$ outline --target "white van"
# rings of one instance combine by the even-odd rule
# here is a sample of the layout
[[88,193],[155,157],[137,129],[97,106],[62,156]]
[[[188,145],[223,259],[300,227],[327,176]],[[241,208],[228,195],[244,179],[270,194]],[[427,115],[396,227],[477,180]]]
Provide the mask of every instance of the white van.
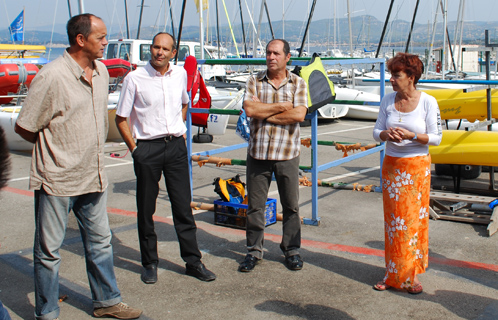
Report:
[[[107,59],[119,58],[129,61],[139,67],[145,66],[151,58],[150,45],[152,44],[152,40],[119,39],[117,40],[109,40],[104,58]],[[182,41],[178,49],[178,65],[183,65],[186,57],[193,54],[197,59],[201,59],[201,50],[199,42],[186,41]],[[226,71],[223,65],[206,65],[203,69],[203,76],[205,80],[223,80],[226,75]],[[215,59],[212,53],[217,51],[217,48],[213,46],[204,46],[204,59]]]

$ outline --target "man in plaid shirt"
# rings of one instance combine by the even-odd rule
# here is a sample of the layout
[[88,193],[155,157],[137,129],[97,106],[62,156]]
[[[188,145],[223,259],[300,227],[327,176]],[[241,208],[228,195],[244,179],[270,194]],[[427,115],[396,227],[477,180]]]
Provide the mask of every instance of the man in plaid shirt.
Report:
[[300,128],[299,123],[303,121],[307,112],[307,86],[303,79],[287,70],[286,66],[291,57],[289,44],[285,40],[276,39],[269,42],[266,48],[266,61],[267,69],[249,78],[246,85],[246,91],[243,107],[250,119],[250,136],[247,160],[247,183],[248,203],[246,236],[248,253],[239,267],[240,272],[250,272],[263,259],[263,250],[265,219],[265,205],[273,173],[276,180],[283,210],[283,235],[280,247],[285,256],[285,265],[291,270],[302,270],[303,262],[299,254],[299,250],[301,242],[301,223],[299,215],[299,183],[298,178],[300,147]]

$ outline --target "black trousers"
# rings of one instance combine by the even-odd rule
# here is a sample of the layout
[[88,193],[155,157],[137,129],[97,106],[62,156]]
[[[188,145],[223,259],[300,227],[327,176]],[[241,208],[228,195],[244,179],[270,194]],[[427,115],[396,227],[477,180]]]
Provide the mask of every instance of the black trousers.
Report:
[[190,205],[191,201],[190,181],[188,171],[188,158],[184,137],[170,137],[152,140],[138,140],[137,148],[133,154],[135,172],[137,179],[137,212],[138,232],[141,255],[142,265],[158,264],[157,237],[154,228],[153,216],[156,209],[156,202],[159,190],[159,182],[163,173],[166,187],[170,200],[174,224],[180,247],[181,256],[186,263],[195,264],[200,262],[201,257],[196,238],[196,226]]

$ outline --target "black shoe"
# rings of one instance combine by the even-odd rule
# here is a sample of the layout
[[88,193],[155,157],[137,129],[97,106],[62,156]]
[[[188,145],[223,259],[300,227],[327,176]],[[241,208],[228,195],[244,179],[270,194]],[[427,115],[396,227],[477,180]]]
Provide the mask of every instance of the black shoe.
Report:
[[240,272],[248,272],[252,271],[257,264],[262,260],[260,259],[258,259],[252,255],[248,254],[247,254],[243,262],[240,263],[238,270]]
[[187,263],[186,266],[186,275],[192,276],[202,281],[212,281],[216,279],[216,275],[214,273],[207,269],[203,263],[200,263],[196,265],[192,265]]
[[155,264],[152,264],[145,266],[141,276],[141,279],[144,283],[149,284],[153,284],[157,282],[157,265]]
[[285,258],[285,264],[288,269],[291,270],[295,271],[300,270],[303,268],[303,261],[299,254],[291,256]]

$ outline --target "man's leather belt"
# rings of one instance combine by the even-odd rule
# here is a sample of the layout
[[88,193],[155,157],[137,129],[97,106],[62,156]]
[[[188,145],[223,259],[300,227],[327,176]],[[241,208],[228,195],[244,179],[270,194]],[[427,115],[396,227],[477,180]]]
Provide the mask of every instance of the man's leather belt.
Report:
[[167,141],[165,142],[171,141],[175,139],[180,138],[173,135],[166,135],[166,136],[159,138],[147,140],[138,139],[137,141],[142,142],[150,142]]

